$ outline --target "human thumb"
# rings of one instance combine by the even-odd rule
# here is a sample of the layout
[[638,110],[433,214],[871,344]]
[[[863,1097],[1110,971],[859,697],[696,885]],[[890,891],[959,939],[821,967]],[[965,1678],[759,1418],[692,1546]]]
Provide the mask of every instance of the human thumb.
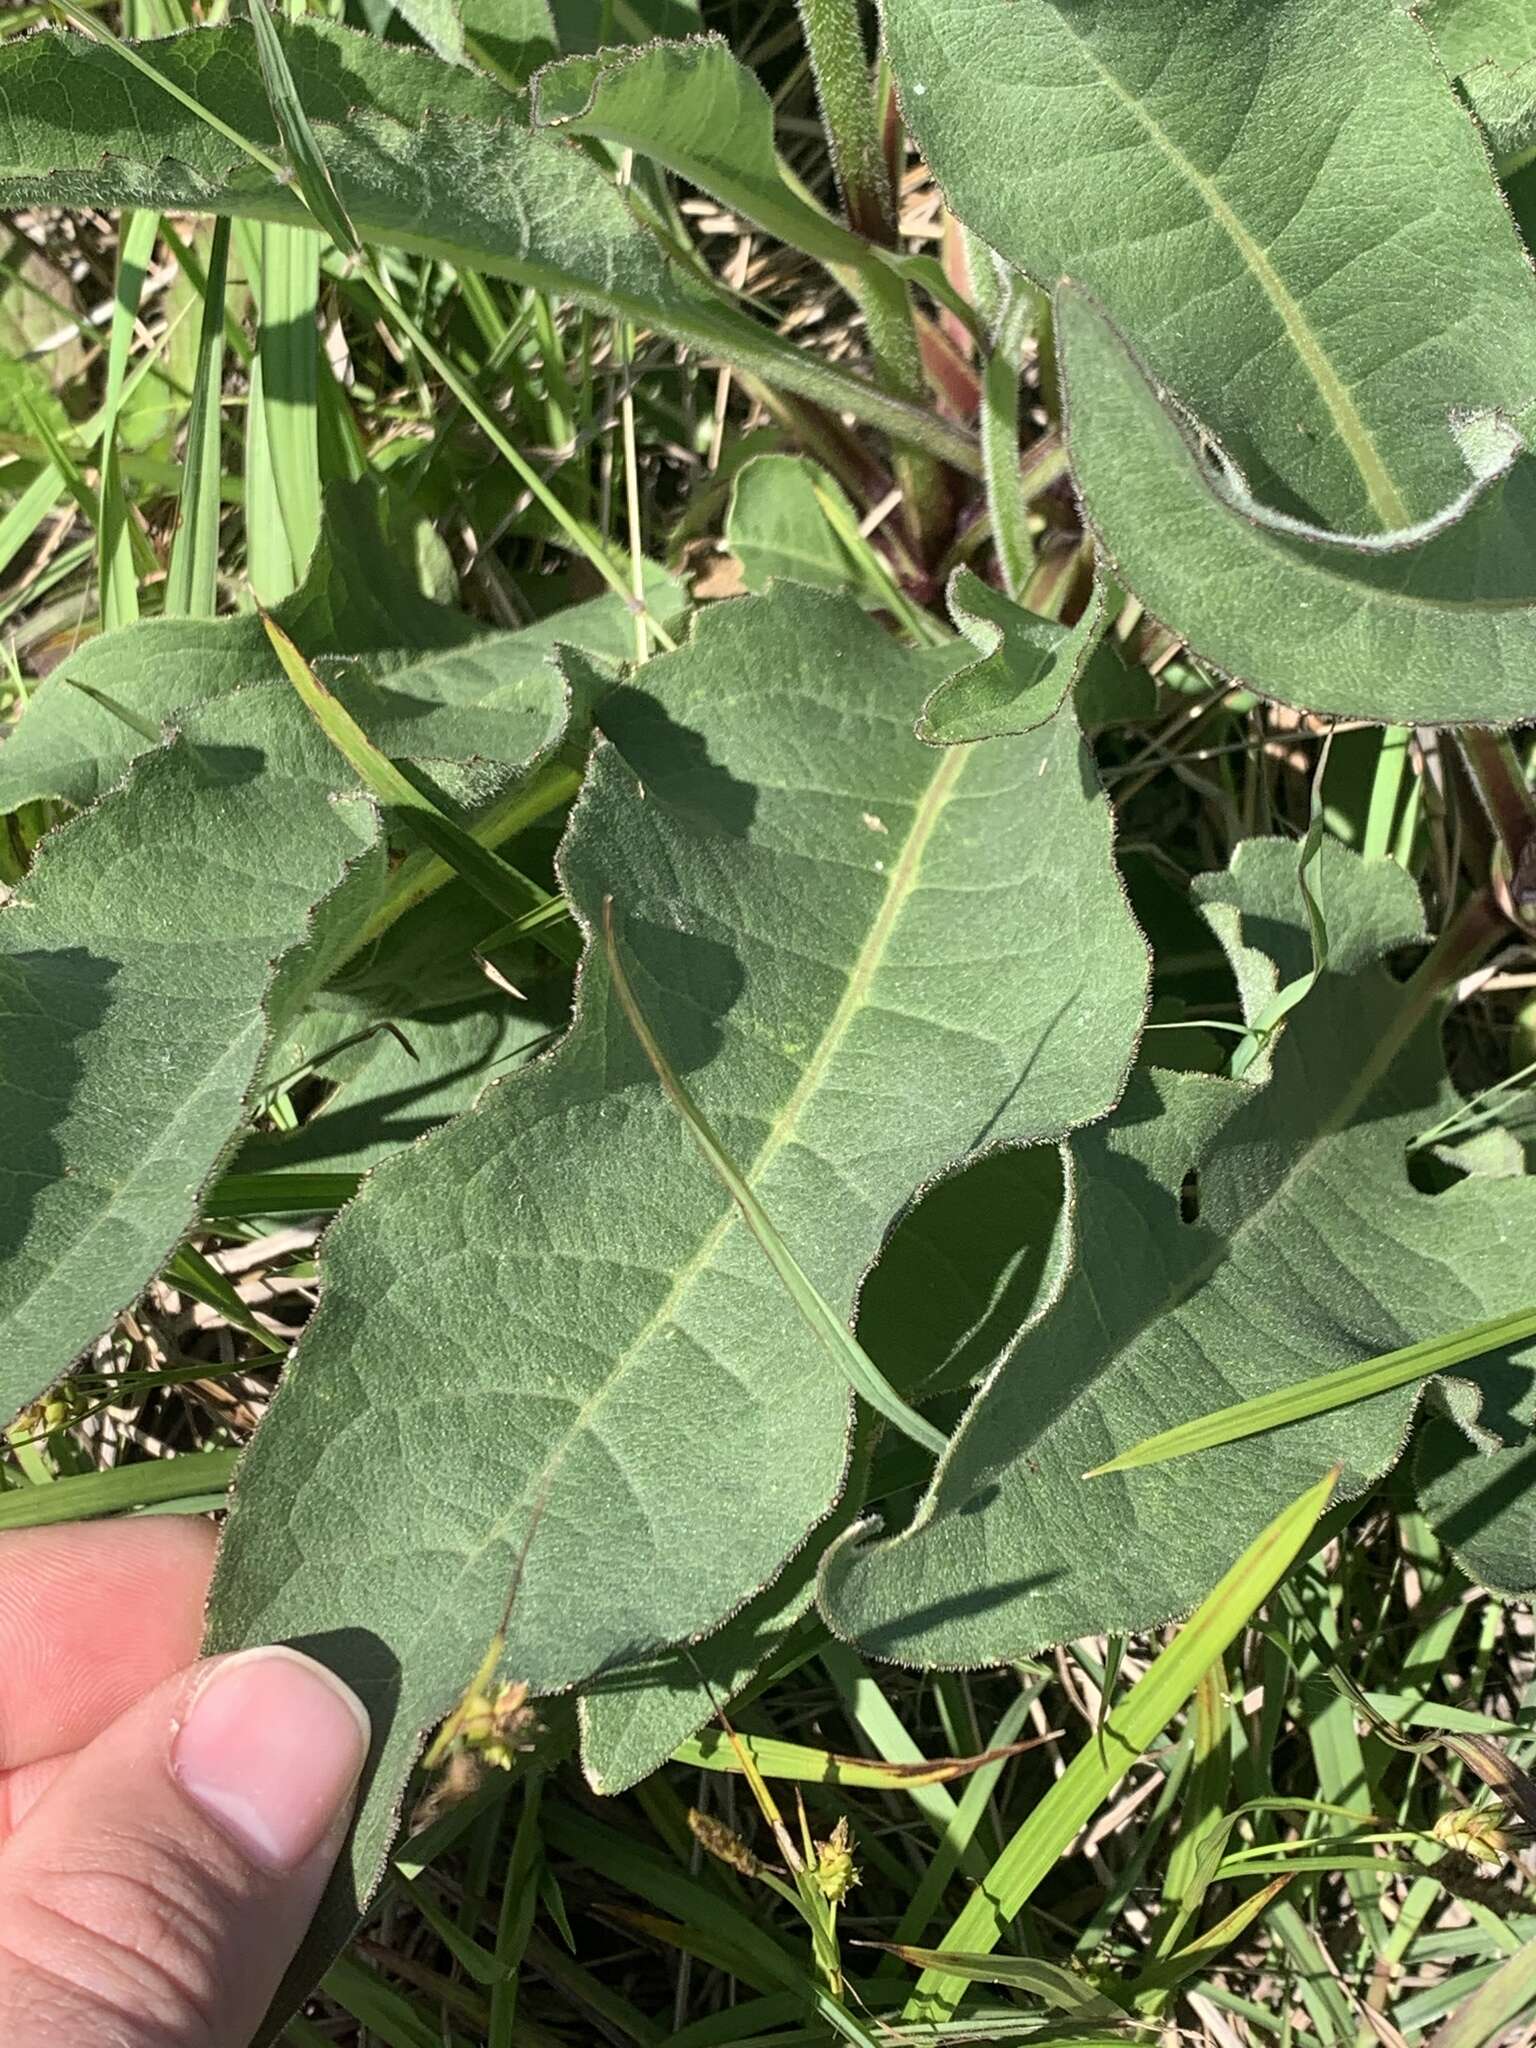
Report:
[[163,1682],[73,1757],[25,1817],[0,1853],[0,2041],[13,2048],[112,2043],[112,2048],[246,2048],[314,1912],[342,1840],[368,1743],[368,1719],[354,1695],[323,1667],[287,1649],[259,1649],[203,1662]]

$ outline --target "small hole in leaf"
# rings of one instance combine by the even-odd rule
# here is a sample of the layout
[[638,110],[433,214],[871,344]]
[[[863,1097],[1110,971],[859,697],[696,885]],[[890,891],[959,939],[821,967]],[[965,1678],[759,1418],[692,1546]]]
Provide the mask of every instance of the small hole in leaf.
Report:
[[1186,1174],[1181,1184],[1179,1194],[1179,1207],[1181,1220],[1186,1224],[1195,1224],[1200,1218],[1200,1177],[1198,1168],[1191,1168]]

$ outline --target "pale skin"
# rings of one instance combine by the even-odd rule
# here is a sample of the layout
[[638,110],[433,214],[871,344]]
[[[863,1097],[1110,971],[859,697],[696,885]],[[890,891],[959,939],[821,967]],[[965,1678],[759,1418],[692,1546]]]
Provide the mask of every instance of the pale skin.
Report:
[[343,1839],[366,1743],[366,1720],[353,1696],[316,1665],[285,1650],[197,1661],[215,1535],[203,1521],[164,1516],[0,1535],[0,2042],[25,2048],[248,2048],[308,1924]]

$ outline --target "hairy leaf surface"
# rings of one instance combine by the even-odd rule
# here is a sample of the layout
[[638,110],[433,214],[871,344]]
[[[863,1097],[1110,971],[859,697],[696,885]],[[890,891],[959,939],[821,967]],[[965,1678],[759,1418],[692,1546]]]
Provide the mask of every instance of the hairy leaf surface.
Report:
[[[976,459],[963,432],[782,340],[671,256],[611,179],[579,149],[529,129],[524,98],[471,70],[322,21],[276,22],[297,92],[345,211],[362,240],[411,249],[557,293],[598,311],[637,320],[839,410],[846,409],[965,465]],[[46,32],[0,43],[0,204],[206,210],[309,225],[297,193],[109,49],[75,34]],[[146,61],[269,156],[279,145],[247,23],[235,22],[136,46]]]
[[574,135],[587,135],[650,156],[779,239],[830,263],[857,262],[867,251],[859,237],[798,194],[782,174],[775,148],[772,101],[753,73],[739,62],[721,37],[711,36],[569,58],[544,68],[532,83],[532,112],[536,124]]
[[[956,213],[1011,262],[1049,289],[1070,278],[1135,350],[1160,401],[1218,447],[1234,513],[1295,542],[1309,577],[1291,594],[1242,582],[1238,630],[1232,630],[1234,581],[1204,551],[1209,524],[1149,500],[1150,430],[1122,453],[1096,419],[1101,387],[1079,388],[1081,362],[1064,353],[1066,401],[1078,428],[1073,471],[1125,584],[1200,653],[1261,690],[1315,707],[1379,718],[1514,718],[1529,709],[1529,692],[1481,669],[1473,629],[1519,633],[1536,591],[1529,568],[1536,531],[1528,459],[1474,502],[1473,486],[1504,467],[1469,449],[1536,420],[1536,282],[1491,176],[1485,150],[1419,22],[1391,0],[1215,0],[1192,8],[1140,0],[1109,6],[1066,0],[884,0],[887,34],[910,122]],[[1412,604],[1413,627],[1345,636],[1337,659],[1309,605],[1315,594],[1333,616]],[[1188,463],[1169,445],[1173,493],[1189,496]],[[1285,656],[1298,619],[1308,648]],[[1461,652],[1446,672],[1443,642]],[[1086,434],[1104,459],[1088,464]]]
[[314,909],[377,841],[377,815],[364,799],[331,800],[349,778],[287,691],[253,689],[189,719],[182,736],[144,757],[127,783],[44,843],[29,874],[0,914],[0,1123],[7,1137],[0,1173],[0,1407],[8,1417],[58,1376],[150,1280],[197,1214],[199,1195],[240,1124],[268,1030],[267,1002],[278,963],[308,938]]
[[[396,757],[443,762],[521,763],[541,744],[565,696],[548,658],[559,641],[617,661],[633,651],[633,628],[624,602],[606,594],[517,631],[498,634],[423,596],[382,538],[367,493],[355,486],[332,486],[315,558],[300,590],[274,608],[274,616],[307,655],[320,660],[335,691],[380,747]],[[224,619],[150,619],[92,641],[65,659],[37,690],[14,734],[0,750],[0,814],[43,796],[84,806],[112,785],[146,744],[142,736],[72,681],[100,690],[151,724],[248,683],[280,679],[280,669],[259,617],[241,613]],[[662,619],[675,621],[683,605],[679,586],[662,571],[647,567],[647,596]]]
[[[1344,1488],[1357,1491],[1398,1456],[1416,1395],[1408,1388],[1188,1460],[1087,1481],[1081,1475],[1150,1434],[1212,1409],[1524,1304],[1536,1241],[1536,1187],[1529,1181],[1469,1180],[1434,1198],[1409,1183],[1404,1148],[1447,1093],[1437,1013],[1389,975],[1381,956],[1420,929],[1414,885],[1390,863],[1368,867],[1326,842],[1319,886],[1331,941],[1328,968],[1286,1024],[1265,1082],[1142,1069],[1113,1121],[1069,1140],[1074,1186],[1073,1263],[1058,1301],[984,1385],[909,1530],[881,1542],[848,1542],[824,1567],[822,1603],[831,1624],[885,1657],[946,1664],[986,1664],[1077,1635],[1142,1628],[1191,1607],[1275,1509],[1336,1458],[1345,1464]],[[1311,960],[1291,845],[1254,840],[1202,891],[1251,1017]],[[1501,1404],[1490,1382],[1483,1422],[1497,1434]]]
[[[143,738],[102,705],[68,683],[71,678],[102,691],[151,724],[247,683],[279,680],[280,671],[258,617],[247,614],[224,619],[156,619],[102,635],[68,656],[37,689],[19,726],[0,752],[0,814],[39,798],[60,798],[82,807],[110,788],[145,745]],[[426,599],[383,537],[378,496],[366,486],[335,483],[328,491],[318,546],[301,588],[275,608],[274,616],[301,645],[316,652],[374,657],[405,647],[424,654],[469,643],[483,636],[472,619]]]
[[[480,1661],[537,1512],[508,1645],[509,1666],[541,1692],[562,1688],[708,1628],[764,1587],[839,1495],[850,1401],[663,1096],[590,946],[572,1030],[554,1055],[486,1093],[471,1114],[376,1171],[326,1240],[322,1306],[245,1466],[213,1599],[215,1645],[292,1636],[313,1641],[368,1698],[379,1737],[350,1870],[359,1897],[375,1880],[419,1731],[445,1711]],[[851,601],[788,586],[701,614],[693,642],[601,702],[599,744],[560,859],[565,888],[589,929],[611,891],[628,972],[675,1065],[816,1286],[844,1313],[891,1219],[916,1187],[973,1147],[1051,1133],[1105,1110],[1118,1094],[1144,1002],[1147,958],[1111,867],[1108,814],[1069,716],[1021,742],[936,755],[913,741],[912,718],[953,650],[913,654],[893,644]]]
[[1343,716],[1429,722],[1504,721],[1530,714],[1536,653],[1536,561],[1528,535],[1536,535],[1536,463],[1528,459],[1472,506],[1456,528],[1419,548],[1373,556],[1306,540],[1256,520],[1225,488],[1188,425],[1166,406],[1150,374],[1087,294],[1064,286],[1056,295],[1057,334],[1069,392],[1068,440],[1088,515],[1105,554],[1153,615],[1188,633],[1196,650],[1216,667],[1286,701]]
[[1508,174],[1529,160],[1536,147],[1536,14],[1524,0],[1424,0],[1416,11],[1434,38],[1444,62],[1476,112],[1501,173]]

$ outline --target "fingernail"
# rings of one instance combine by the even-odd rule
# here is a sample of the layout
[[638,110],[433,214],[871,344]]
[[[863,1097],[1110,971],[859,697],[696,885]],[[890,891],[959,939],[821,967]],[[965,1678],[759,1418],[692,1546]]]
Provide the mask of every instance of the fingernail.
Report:
[[348,1808],[369,1746],[370,1724],[361,1702],[340,1680],[318,1663],[290,1649],[272,1646],[234,1654],[213,1665],[199,1687],[174,1738],[170,1765],[185,1794],[259,1866],[280,1874],[298,1867],[325,1839]]

